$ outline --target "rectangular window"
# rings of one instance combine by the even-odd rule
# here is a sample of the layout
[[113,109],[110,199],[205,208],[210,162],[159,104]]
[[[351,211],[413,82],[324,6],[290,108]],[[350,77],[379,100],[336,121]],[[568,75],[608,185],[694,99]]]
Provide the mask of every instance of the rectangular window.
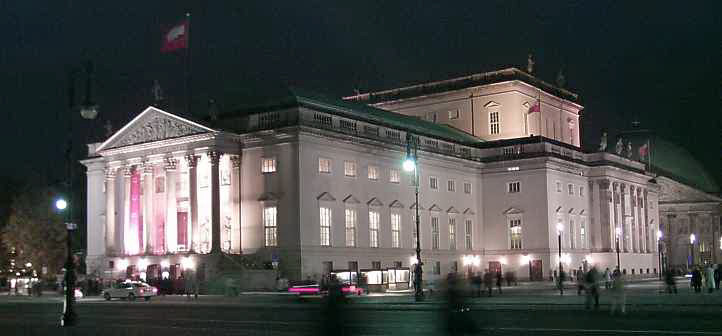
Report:
[[586,247],[586,226],[585,219],[581,218],[583,219],[580,219],[580,248],[585,249]]
[[569,240],[570,248],[575,250],[576,246],[575,226],[574,220],[570,218],[569,223],[569,234],[570,242]]
[[496,112],[490,112],[489,117],[489,126],[490,134],[499,134],[500,132],[499,113],[498,111]]
[[426,115],[426,120],[431,122],[436,123],[437,119],[437,116],[435,112],[428,112]]
[[509,221],[510,239],[510,249],[522,249],[522,234],[521,219],[512,219]]
[[320,246],[331,246],[330,242],[330,238],[332,214],[331,209],[326,207],[320,207]]
[[508,186],[507,189],[508,193],[516,193],[520,192],[520,182],[518,181],[513,181],[515,182],[510,182],[506,185]]
[[432,176],[432,177],[429,178],[429,185],[431,189],[438,189],[438,182],[437,178]]
[[400,181],[400,177],[399,170],[394,168],[393,167],[390,171],[389,181],[392,183],[399,183]]
[[346,247],[355,247],[356,229],[357,218],[357,214],[355,209],[345,209],[345,219],[346,241]]
[[374,166],[368,166],[368,179],[371,180],[378,180],[378,167]]
[[356,177],[356,162],[354,161],[344,161],[344,172],[345,176],[350,177]]
[[573,195],[574,193],[574,185],[572,184],[568,184],[568,193],[569,195]]
[[277,246],[277,224],[276,219],[277,213],[277,209],[274,205],[270,207],[265,207],[263,211],[263,220],[265,232],[265,246]]
[[472,192],[472,184],[467,182],[465,182],[464,185],[464,193],[469,194],[473,193]]
[[561,182],[556,182],[556,190],[557,192],[561,192],[562,191],[562,187]]
[[372,265],[372,269],[377,270],[381,269],[381,262],[379,261],[373,261],[371,263]]
[[583,197],[584,195],[584,187],[580,186],[579,189],[579,196]]
[[319,158],[319,162],[318,167],[320,173],[331,173],[331,160],[329,159],[323,158]]
[[455,181],[453,180],[448,180],[447,183],[447,190],[450,192],[454,192],[455,190]]
[[397,213],[392,213],[391,216],[391,223],[392,243],[392,247],[395,248],[399,248],[400,246],[401,234],[400,229],[401,231],[401,215]]
[[412,217],[412,233],[413,245],[415,249],[417,246],[417,237],[418,233],[416,225],[416,217],[414,214]]
[[471,219],[467,219],[465,222],[465,248],[470,251],[473,247],[472,243],[473,239],[472,232],[473,234],[473,223]]
[[457,109],[449,111],[448,112],[448,119],[452,120],[460,118],[459,117],[459,110]]
[[433,271],[432,271],[434,275],[440,275],[441,273],[441,266],[439,261],[435,261],[433,265]]
[[439,229],[439,221],[438,217],[431,217],[431,221],[432,241],[432,249],[439,249],[440,232]]
[[274,158],[262,158],[261,163],[261,169],[262,173],[272,173],[276,172],[276,159]]
[[451,217],[449,219],[449,249],[451,250],[455,250],[456,248],[456,223],[455,218]]
[[369,239],[370,247],[375,248],[379,247],[378,240],[379,226],[380,216],[379,212],[373,211],[369,211]]

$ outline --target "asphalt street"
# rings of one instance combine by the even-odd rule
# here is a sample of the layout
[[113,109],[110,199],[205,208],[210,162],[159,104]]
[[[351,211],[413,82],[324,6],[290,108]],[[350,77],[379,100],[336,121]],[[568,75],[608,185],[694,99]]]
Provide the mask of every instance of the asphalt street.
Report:
[[[0,298],[0,330],[2,335],[233,335],[319,335],[325,330],[335,335],[440,335],[446,333],[447,312],[443,298],[437,297],[422,303],[414,303],[410,295],[372,295],[350,298],[350,303],[330,308],[317,299],[301,301],[296,296],[251,294],[238,297],[222,297],[202,296],[196,301],[176,296],[155,298],[149,302],[105,301],[99,298],[87,298],[80,300],[77,306],[79,321],[77,327],[63,328],[58,326],[62,303],[61,298],[47,296],[40,298],[5,296]],[[630,284],[627,294],[627,314],[610,316],[610,299],[603,289],[599,310],[585,310],[584,296],[577,296],[575,289],[569,288],[563,297],[550,287],[539,288],[535,285],[523,285],[504,289],[503,294],[466,300],[469,312],[461,313],[478,328],[473,334],[486,335],[722,335],[722,292],[707,294],[692,294],[686,285],[681,285],[679,295],[660,294],[660,283],[652,281]]]

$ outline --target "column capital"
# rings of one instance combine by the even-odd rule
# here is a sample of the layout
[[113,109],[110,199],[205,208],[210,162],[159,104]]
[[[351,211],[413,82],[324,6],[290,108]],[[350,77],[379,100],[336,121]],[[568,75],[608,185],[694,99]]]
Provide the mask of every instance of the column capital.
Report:
[[153,164],[149,161],[144,161],[142,165],[143,169],[143,175],[149,175],[153,173]]
[[164,168],[167,171],[172,171],[176,170],[177,166],[178,160],[172,157],[167,157],[163,159],[165,163]]
[[221,152],[215,151],[209,151],[207,154],[208,157],[210,161],[211,165],[216,166],[219,164],[220,159],[223,154]]
[[104,170],[104,174],[106,179],[109,180],[114,179],[116,176],[116,168],[112,167],[106,167]]
[[239,155],[233,155],[229,157],[232,163],[233,168],[240,168],[241,162],[241,156]]
[[129,165],[122,167],[123,171],[123,175],[126,177],[130,177],[132,174],[134,170],[134,166],[130,165]]
[[188,154],[184,156],[187,163],[190,168],[195,168],[197,165],[199,158],[200,157],[194,154]]
[[611,183],[610,180],[606,179],[598,179],[600,180],[596,180],[597,184],[599,185],[601,189],[609,189]]

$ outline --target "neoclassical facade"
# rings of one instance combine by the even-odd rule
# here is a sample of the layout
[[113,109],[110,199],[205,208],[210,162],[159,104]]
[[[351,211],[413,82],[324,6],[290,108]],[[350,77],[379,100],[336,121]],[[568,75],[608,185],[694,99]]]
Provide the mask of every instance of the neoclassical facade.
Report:
[[[223,260],[242,256],[275,263],[281,276],[295,280],[321,277],[330,271],[362,272],[372,270],[409,268],[414,262],[416,235],[420,237],[425,280],[433,282],[449,272],[496,270],[515,272],[520,279],[546,280],[561,262],[564,268],[619,267],[629,274],[651,276],[659,272],[657,235],[665,187],[642,163],[608,152],[584,152],[579,146],[577,95],[554,87],[514,68],[448,81],[336,99],[295,91],[271,104],[222,114],[198,123],[150,106],[105,142],[89,145],[89,158],[83,161],[88,170],[88,271],[115,278],[131,275],[179,277],[181,268],[193,266],[205,280],[225,271]],[[418,143],[419,203],[414,202],[414,175],[403,171],[401,163],[406,155],[408,136]],[[414,221],[418,209],[420,226],[418,233]]]

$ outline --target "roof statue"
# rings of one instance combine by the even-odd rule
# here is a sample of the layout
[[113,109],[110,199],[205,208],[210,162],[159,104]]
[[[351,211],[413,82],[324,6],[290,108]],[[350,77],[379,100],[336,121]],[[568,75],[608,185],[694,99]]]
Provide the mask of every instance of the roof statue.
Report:
[[211,120],[217,120],[218,118],[219,110],[216,101],[213,99],[209,99],[208,104],[208,113]]
[[607,147],[607,141],[608,143],[607,136],[607,132],[603,132],[600,140],[599,151],[602,152],[606,151]]
[[626,151],[626,157],[630,159],[632,158],[633,152],[632,147],[632,143],[630,139],[628,142],[627,140]]
[[533,55],[531,54],[528,55],[527,68],[527,72],[530,74],[532,74],[534,69],[533,68],[535,64],[534,60],[533,59]]
[[615,152],[616,154],[621,156],[623,152],[624,148],[623,139],[620,137],[617,142],[615,146]]
[[105,136],[108,137],[112,136],[113,134],[113,129],[110,120],[106,120],[106,122],[104,126],[105,132]]
[[557,75],[556,82],[556,83],[559,88],[564,88],[565,84],[566,84],[566,80],[562,69],[560,69]]
[[164,100],[163,91],[160,85],[158,80],[154,80],[152,91],[155,106],[161,107],[162,101]]

